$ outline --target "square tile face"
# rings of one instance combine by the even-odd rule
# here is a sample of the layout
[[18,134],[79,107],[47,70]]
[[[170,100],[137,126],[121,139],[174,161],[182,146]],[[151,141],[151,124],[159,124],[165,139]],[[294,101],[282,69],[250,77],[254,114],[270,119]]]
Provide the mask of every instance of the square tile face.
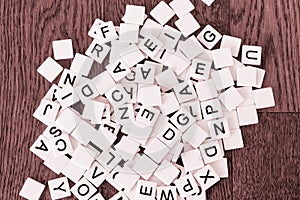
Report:
[[145,7],[141,6],[131,5],[126,5],[125,15],[123,16],[122,20],[126,23],[140,25],[142,25],[144,21],[145,11]]
[[120,58],[118,58],[115,60],[107,66],[107,70],[108,72],[115,81],[117,82],[124,78],[126,76],[131,72],[124,59]]
[[184,132],[194,123],[196,122],[196,119],[191,115],[189,111],[184,108],[182,108],[174,114],[170,119],[170,121],[179,131]]
[[84,55],[77,53],[76,53],[71,65],[70,68],[71,71],[78,73],[84,76],[88,76],[91,69],[94,61],[90,58]]
[[211,49],[219,42],[222,37],[222,35],[216,30],[211,26],[209,25],[207,25],[199,34],[197,37],[200,42],[206,47],[209,49]]
[[201,102],[201,108],[203,115],[204,120],[209,120],[219,118],[223,116],[222,108],[221,107],[220,100],[218,98],[214,98],[216,99],[213,99]]
[[139,180],[137,183],[136,193],[135,195],[135,199],[140,199],[151,200],[155,198],[157,183],[149,181]]
[[[152,128],[142,123],[135,121],[130,125],[130,129],[128,133],[128,136],[132,139],[143,145],[145,145],[152,132]],[[125,123],[124,125],[126,125]]]
[[132,104],[125,104],[121,106],[120,106],[114,110],[114,119],[118,124],[123,125],[129,123],[127,124],[131,124],[134,120],[134,109]]
[[173,54],[166,60],[165,65],[167,66],[174,71],[177,75],[181,74],[185,70],[188,68],[191,62],[179,51],[177,51]]
[[58,86],[62,87],[67,86],[77,86],[83,78],[82,79],[82,75],[76,72],[74,72],[68,69],[64,69],[62,74],[58,83]]
[[81,145],[76,149],[73,156],[71,160],[71,161],[80,166],[86,169],[89,169],[91,165],[95,159],[89,152],[87,148]]
[[146,180],[148,180],[150,177],[154,172],[158,166],[154,161],[144,154],[142,155],[138,155],[134,164],[132,168],[135,172],[139,174],[140,176]]
[[185,81],[183,82],[178,84],[174,86],[174,92],[177,98],[179,103],[183,103],[197,98],[196,93],[191,82],[189,81]]
[[135,186],[137,182],[140,178],[140,176],[129,167],[127,166],[122,167],[118,165],[118,166],[115,167],[108,177],[109,180],[110,176],[114,181],[118,185],[122,188],[123,188],[127,191],[129,191]]
[[50,155],[45,159],[44,164],[46,166],[50,169],[55,173],[58,175],[59,175],[67,164],[68,162],[69,164],[70,159],[66,156],[55,157],[54,153],[50,153]]
[[234,58],[233,59],[233,65],[228,67],[229,68],[232,75],[234,81],[238,80],[237,79],[237,69],[241,67],[247,67],[241,63],[241,62]]
[[245,100],[238,106],[243,106],[250,105],[254,104],[254,100],[252,87],[240,87],[238,88],[237,89],[237,90],[243,98]]
[[199,149],[195,149],[193,150],[192,150],[182,153],[181,156],[185,169],[185,171],[191,171],[199,169],[203,167],[204,167],[204,165],[201,154]]
[[182,0],[184,1],[178,0],[174,0],[169,3],[170,7],[174,10],[175,14],[180,18],[189,13],[193,10],[195,9],[195,7],[191,2],[190,0]]
[[100,95],[102,95],[104,94],[116,85],[115,81],[114,80],[108,72],[109,71],[105,71],[101,73],[93,78],[92,81],[93,83]]
[[156,75],[155,78],[156,81],[160,87],[165,89],[166,90],[170,90],[175,85],[179,83],[177,78],[175,74],[171,69],[168,69]]
[[192,174],[191,173],[185,176],[182,176],[182,177],[174,181],[175,184],[179,193],[181,198],[185,198],[192,195],[193,194],[197,192],[198,192],[198,186]]
[[201,169],[196,173],[194,175],[195,178],[200,185],[203,190],[207,190],[208,189],[212,186],[219,181],[220,181],[220,178],[213,168],[212,169],[211,165],[206,165],[205,167]]
[[88,102],[85,106],[82,113],[82,117],[86,119],[91,120],[91,122],[97,122],[95,123],[100,124],[102,121],[102,119],[106,104],[98,101],[90,100],[92,101],[88,101]]
[[[146,54],[145,56],[142,51],[138,48],[136,44],[131,44],[131,45],[127,47],[122,51],[121,56],[129,68],[131,68],[133,67],[141,61],[145,59],[146,58]],[[128,79],[127,80],[128,82]]]
[[181,32],[174,28],[168,25],[165,25],[162,30],[158,38],[161,41],[167,46],[174,49],[176,46],[182,34],[181,33]]
[[108,45],[100,43],[97,39],[94,39],[88,48],[85,53],[86,55],[92,58],[97,62],[101,64],[103,62],[110,50],[110,47]]
[[266,88],[265,88],[253,90],[253,94],[256,108],[259,109],[271,107],[275,106],[275,102],[272,88],[270,87]]
[[44,160],[49,156],[52,151],[51,145],[49,141],[44,135],[40,135],[37,139],[32,145],[30,148],[30,151],[36,155],[43,160]]
[[52,101],[46,100],[47,99],[42,99],[39,106],[38,107],[33,114],[34,117],[40,121],[47,125],[51,124],[50,123],[55,121],[57,116],[59,112],[60,106],[59,104]]
[[68,179],[65,177],[60,177],[62,178],[53,179],[48,181],[48,183],[50,194],[52,199],[60,199],[65,198],[71,196],[70,188],[69,186]]
[[138,93],[140,93],[141,97],[141,103],[146,106],[160,106],[161,104],[161,95],[160,88],[158,86],[154,86],[154,85],[152,86],[145,86],[141,88],[140,88]]
[[212,51],[212,55],[214,62],[214,66],[218,69],[231,66],[234,64],[233,61],[231,50],[230,48],[223,48],[225,49],[220,49],[214,50]]
[[121,162],[122,158],[122,157],[118,155],[114,149],[110,148],[108,151],[104,152],[103,152],[97,157],[97,161],[106,169],[109,171],[111,171]]
[[225,138],[223,138],[224,149],[226,150],[230,150],[242,148],[244,147],[243,139],[241,129],[232,129],[234,130],[230,130],[231,134],[229,137]]
[[56,157],[62,156],[67,154],[71,154],[73,152],[73,148],[68,134],[62,134],[61,136],[57,137],[55,137],[49,141],[51,146],[52,146],[53,152]]
[[163,161],[160,166],[155,172],[154,175],[166,185],[170,185],[179,174],[180,172],[180,170],[178,169],[172,164],[167,161]]
[[83,168],[78,165],[74,164],[73,162],[69,161],[65,166],[62,171],[61,173],[74,183],[76,183],[80,180],[84,173],[85,173],[86,169]]
[[115,146],[117,153],[122,156],[125,160],[129,160],[128,159],[132,160],[135,155],[138,151],[139,147],[140,144],[137,142],[133,140],[126,136],[123,136],[118,144],[115,145]]
[[176,97],[173,93],[166,93],[162,95],[162,106],[161,104],[160,109],[164,115],[168,115],[180,109],[180,106]]
[[155,124],[159,116],[160,112],[160,110],[153,107],[149,107],[141,106],[139,111],[137,115],[136,116],[136,121],[138,121],[148,126],[153,127]]
[[231,52],[234,57],[238,57],[239,52],[242,40],[239,38],[234,37],[226,35],[223,35],[220,48],[222,49],[223,48],[230,48]]
[[97,191],[97,188],[90,183],[86,178],[83,178],[75,184],[71,189],[71,191],[75,197],[81,200],[87,200],[91,198]]
[[261,61],[262,47],[258,46],[243,45],[242,48],[242,62],[243,64],[254,65],[260,65],[261,63]]
[[134,24],[130,24],[122,23],[120,24],[119,41],[123,42],[134,43],[138,42],[139,29],[139,25]]
[[74,112],[71,109],[67,108],[60,114],[56,121],[56,122],[62,129],[68,133],[71,133],[81,120],[79,116]]
[[187,37],[199,29],[200,27],[199,23],[197,21],[191,13],[189,13],[183,16],[183,17],[179,19],[175,22],[175,26],[181,31],[184,37]]
[[224,118],[218,118],[220,119],[215,119],[208,122],[209,127],[210,131],[210,138],[213,140],[217,140],[222,138],[229,137],[230,135],[230,131],[228,123],[226,119]]
[[65,109],[75,104],[80,101],[80,100],[76,93],[75,92],[73,87],[68,85],[65,86],[56,92],[57,97],[57,101],[58,101],[62,108],[63,109]]
[[45,187],[44,185],[38,182],[31,178],[27,178],[20,192],[19,193],[20,196],[26,198],[24,199],[33,200],[38,200],[40,197]]
[[163,26],[160,24],[149,18],[147,18],[143,26],[140,31],[140,35],[144,36],[144,37],[148,34],[150,34],[158,38],[160,36],[162,29],[163,31]]
[[48,57],[41,65],[37,70],[37,72],[41,75],[47,80],[50,82],[53,82],[62,71],[63,69],[63,67],[50,57]]
[[207,80],[209,78],[210,72],[212,65],[212,61],[204,60],[195,58],[195,59],[192,60],[191,70],[190,77],[197,80]]
[[103,23],[105,22],[99,19],[97,17],[94,22],[93,23],[93,24],[89,30],[88,33],[89,36],[95,39],[97,37],[97,33],[96,31],[102,23]]
[[189,143],[192,147],[197,148],[198,148],[201,143],[207,138],[208,133],[201,128],[201,127],[195,123],[186,131],[184,133],[182,137],[183,140]]
[[217,89],[217,90],[221,91],[219,90],[225,89],[229,87],[234,85],[234,83],[230,70],[228,68],[224,68],[222,69],[211,73],[211,75]]
[[[166,65],[166,61],[175,53],[175,49],[173,49],[165,45],[163,47],[159,49],[158,53],[152,58],[155,62],[162,63],[164,65]],[[161,72],[163,70],[157,69],[159,70],[161,70],[157,72]]]
[[76,127],[72,132],[72,136],[83,144],[86,145],[89,143],[97,132],[97,130],[91,125],[87,122],[83,120],[81,120]]
[[205,143],[201,144],[199,148],[203,159],[205,164],[206,164],[217,161],[217,160],[222,159],[224,155],[220,145],[218,141],[214,140],[216,141],[212,141]]
[[203,118],[201,111],[200,103],[201,102],[196,99],[197,100],[190,101],[183,104],[181,106],[190,112],[191,115],[197,120],[202,120]]
[[237,112],[236,110],[232,110],[234,111],[226,112],[224,114],[224,118],[227,120],[228,124],[230,130],[234,129],[238,129],[239,128],[239,124],[238,119]]
[[73,58],[73,51],[72,40],[70,39],[67,39],[63,40],[59,40],[53,41],[53,51],[55,60],[60,60]]
[[245,86],[254,87],[256,85],[257,81],[257,72],[255,67],[253,67],[247,66],[249,67],[241,67],[237,68],[237,86]]
[[222,158],[224,159],[221,159],[212,163],[210,163],[210,164],[220,178],[228,178],[229,176],[228,167],[228,163],[227,158]]
[[148,145],[146,145],[144,153],[157,163],[160,163],[163,159],[168,153],[171,150],[165,144],[158,139],[156,138],[155,138],[151,141],[150,141]]
[[101,44],[109,42],[116,39],[118,36],[114,25],[112,21],[107,21],[109,22],[105,22],[99,25],[98,29],[96,29],[97,39]]
[[178,45],[178,49],[180,49],[186,57],[190,60],[191,60],[203,52],[204,52],[204,48],[197,39],[194,35],[191,36],[183,41],[179,41]]
[[150,35],[145,36],[145,38],[139,43],[138,48],[144,52],[145,54],[151,58],[155,58],[154,57],[159,51],[163,46],[163,43],[155,37],[154,36],[149,34]]
[[167,197],[171,199],[176,199],[177,195],[177,191],[175,186],[159,186],[161,187],[157,187],[157,192],[156,199],[161,200],[165,199]]
[[235,87],[230,87],[225,91],[220,94],[219,98],[225,107],[226,107],[228,111],[231,111],[241,104],[244,100],[244,98],[243,98]]
[[105,179],[109,174],[109,172],[96,161],[95,161],[89,169],[84,173],[84,177],[90,181],[91,183],[97,187],[98,187],[103,183]]
[[198,98],[200,101],[204,101],[218,97],[218,95],[216,87],[213,80],[211,79],[208,80],[199,82],[195,84],[196,91],[198,96]]
[[239,122],[240,126],[244,126],[248,125],[257,124],[258,122],[258,118],[257,111],[255,105],[250,105],[248,106],[238,107],[237,110]]
[[136,74],[135,77],[136,82],[142,84],[153,84],[154,82],[155,73],[156,67],[154,66],[149,66],[145,64],[139,64],[135,69]]
[[175,14],[174,12],[169,6],[166,2],[162,1],[160,3],[156,5],[150,13],[151,16],[158,22],[162,25],[166,24]]
[[116,84],[115,86],[105,93],[105,95],[106,97],[113,107],[118,107],[124,104],[128,101],[130,97],[127,94],[124,88],[121,84]]
[[122,52],[123,54],[123,51],[130,45],[126,43],[119,42],[119,40],[116,40],[111,42],[111,49],[109,55],[108,55],[109,57],[108,60],[110,64],[112,62],[119,57]]

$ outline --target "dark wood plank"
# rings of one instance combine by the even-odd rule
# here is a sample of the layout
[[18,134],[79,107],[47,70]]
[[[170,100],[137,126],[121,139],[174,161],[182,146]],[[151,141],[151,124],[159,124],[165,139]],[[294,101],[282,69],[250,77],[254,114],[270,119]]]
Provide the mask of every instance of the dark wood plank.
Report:
[[[47,180],[58,177],[43,165],[40,159],[30,153],[29,148],[46,127],[33,118],[32,114],[50,85],[47,81],[37,74],[36,69],[48,56],[52,56],[52,41],[56,39],[72,38],[75,52],[84,53],[92,39],[87,36],[87,32],[95,18],[107,20],[111,19],[117,24],[124,13],[126,4],[147,5],[147,14],[157,4],[158,0],[152,1],[125,0],[121,1],[113,1],[93,0],[89,1],[73,0],[60,1],[56,0],[49,1],[39,0],[13,0],[11,1],[0,1],[0,17],[2,21],[0,25],[0,47],[2,51],[0,58],[1,63],[0,72],[1,83],[0,120],[1,124],[0,139],[1,186],[0,199],[21,199],[18,194],[25,180],[29,176],[47,185]],[[274,57],[263,57],[264,66],[273,62],[277,65],[269,65],[265,85],[271,85],[275,90],[276,100],[279,106],[271,111],[299,111],[299,56],[295,55],[295,49],[300,47],[296,35],[299,39],[299,12],[293,11],[300,7],[298,1],[289,1],[289,4],[281,1],[275,4],[269,1],[258,1],[255,12],[251,13],[235,0],[230,4],[225,0],[217,0],[212,7],[207,7],[200,1],[193,0],[197,8],[193,13],[202,26],[210,24],[223,34],[232,34],[240,37],[249,42],[259,37],[258,43],[268,47],[264,54],[274,54]],[[292,145],[299,143],[295,134],[299,131],[299,116],[293,114],[279,115],[263,114],[259,128],[245,127],[245,144],[250,146],[241,151],[227,152],[231,177],[214,186],[208,193],[208,199],[245,199],[255,197],[255,193],[259,191],[263,197],[271,197],[267,199],[279,199],[274,196],[281,191],[291,198],[299,198],[295,192],[299,191],[299,176],[299,170],[295,168],[300,151],[291,150]],[[251,144],[253,132],[262,133],[274,125],[278,126],[280,132],[274,132],[275,136],[268,134],[268,146],[261,149],[255,148],[255,143]],[[246,20],[257,16],[257,12],[266,12],[263,19],[264,23],[258,27],[264,34],[257,36],[251,32],[251,26],[258,26]],[[107,199],[116,192],[109,184],[106,183],[98,189]],[[276,15],[284,25],[277,25],[274,29],[275,39],[271,38],[270,28],[274,20],[270,20]],[[253,175],[261,175],[272,187],[264,191],[265,185],[261,184]],[[277,154],[266,155],[266,153],[280,146],[271,142],[279,141],[284,148]],[[249,154],[255,152],[257,157],[245,165],[244,154]],[[267,159],[274,172],[268,172],[263,163],[261,157]],[[47,187],[41,199],[51,199]],[[69,69],[70,61],[59,62],[65,67]],[[99,65],[93,69],[92,74],[98,73]],[[244,179],[248,181],[251,194],[242,191],[248,191],[248,183],[244,183]],[[259,172],[255,174],[253,169],[259,165]],[[260,144],[265,144],[264,138],[260,138]],[[247,30],[245,37],[240,30]],[[268,16],[267,5],[272,12]],[[268,46],[265,40],[269,41],[273,45]],[[284,51],[276,48],[283,45]],[[280,44],[279,39],[283,39],[284,43]],[[242,13],[247,13],[248,17],[244,17]],[[278,179],[279,183],[270,183]],[[289,123],[295,120],[298,116],[297,122]],[[230,8],[233,12],[230,17]],[[286,16],[290,18],[285,21]],[[230,23],[232,29],[228,28]],[[279,186],[284,188],[279,190]],[[287,36],[283,35],[287,32]]]
[[233,192],[233,197],[240,199],[300,199],[300,175],[299,161],[300,153],[299,149],[300,113],[285,113],[259,113],[260,123],[257,125],[242,128],[245,146],[244,149],[232,151],[232,166]]
[[276,104],[276,107],[260,111],[263,112],[295,112],[299,111],[300,105],[300,73],[300,56],[299,52],[300,42],[300,16],[299,12],[300,8],[300,1],[296,0],[279,0],[275,1],[271,0],[256,0],[250,1],[230,0],[230,10],[231,14],[230,19],[230,34],[234,36],[242,38],[243,44],[256,45],[262,46],[263,50],[263,56],[261,68],[266,69],[266,75],[264,85],[265,87],[269,86],[273,87]]
[[[40,123],[31,116],[38,105],[40,100],[51,85],[36,72],[37,67],[43,62],[45,58],[52,55],[52,41],[56,39],[72,38],[75,52],[84,52],[88,45],[92,40],[87,35],[88,30],[95,18],[103,18],[103,0],[87,1],[45,1],[41,0],[35,1],[0,1],[0,18],[2,19],[0,25],[0,46],[3,51],[0,56],[1,64],[0,70],[1,82],[1,101],[0,105],[1,111],[1,142],[0,146],[1,152],[0,158],[1,162],[1,175],[0,182],[1,188],[0,199],[21,199],[18,194],[27,176],[34,178],[47,186],[47,180],[58,177],[43,165],[41,161],[29,151],[29,148],[46,127]],[[51,199],[48,188],[46,188],[41,199]],[[107,193],[112,190],[109,187],[102,188],[103,193]],[[69,68],[70,62],[60,62],[64,67]]]

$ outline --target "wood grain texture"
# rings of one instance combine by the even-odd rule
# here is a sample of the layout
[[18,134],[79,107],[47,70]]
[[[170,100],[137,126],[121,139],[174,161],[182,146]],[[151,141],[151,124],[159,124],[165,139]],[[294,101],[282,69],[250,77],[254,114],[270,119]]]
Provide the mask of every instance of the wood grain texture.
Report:
[[266,70],[265,80],[263,86],[266,87],[271,86],[274,92],[276,107],[268,109],[262,110],[262,112],[299,112],[300,108],[300,39],[300,1],[298,0],[259,0],[243,1],[243,3],[239,0],[230,0],[230,34],[242,39],[243,44],[256,45],[262,46],[263,50],[262,55],[262,63],[261,68]]
[[[46,57],[52,56],[52,40],[71,38],[75,52],[84,53],[92,39],[87,36],[88,30],[95,18],[106,20],[112,20],[116,23],[120,23],[120,19],[124,13],[126,4],[147,5],[147,14],[159,1],[117,0],[63,0],[9,0],[0,2],[0,47],[1,51],[0,60],[0,98],[0,121],[1,125],[0,138],[0,161],[1,165],[0,174],[0,199],[9,200],[21,199],[18,194],[25,180],[29,176],[47,185],[47,181],[58,177],[43,165],[42,161],[31,153],[28,149],[46,127],[31,116],[50,85],[46,80],[39,76],[36,70]],[[242,38],[245,43],[262,45],[264,50],[263,67],[267,70],[267,74],[264,85],[273,87],[276,99],[277,107],[262,112],[299,112],[299,23],[299,0],[281,0],[275,1],[269,0],[241,1],[235,0],[218,0],[210,7],[205,6],[201,1],[192,0],[196,7],[193,13],[202,26],[210,24],[223,34],[231,34]],[[299,129],[299,114],[288,113],[284,114],[260,114],[260,124],[256,126],[243,128],[246,149],[225,153],[229,159],[230,177],[212,188],[208,193],[208,199],[300,199],[299,188],[299,169],[295,166],[299,165],[299,140],[297,136]],[[105,183],[98,189],[107,199],[116,192],[109,184]],[[41,199],[50,199],[48,186]],[[70,61],[59,61],[64,68],[69,68]],[[97,74],[100,69],[97,64],[91,74]]]
[[291,199],[295,200],[300,198],[300,170],[299,166],[300,146],[299,134],[300,128],[300,117],[299,113],[273,114],[275,113],[261,113],[259,116],[260,122],[258,125],[245,127],[242,128],[245,148],[238,150],[234,150],[232,153],[232,169],[231,174],[233,181],[233,195],[235,198],[248,200],[253,199]]

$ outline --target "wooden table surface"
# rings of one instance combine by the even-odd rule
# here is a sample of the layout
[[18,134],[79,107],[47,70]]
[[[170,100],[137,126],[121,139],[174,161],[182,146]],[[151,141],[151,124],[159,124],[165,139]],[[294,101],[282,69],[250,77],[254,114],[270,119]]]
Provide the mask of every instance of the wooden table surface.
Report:
[[[209,24],[216,28],[220,33],[242,38],[243,44],[258,45],[263,46],[263,57],[261,67],[267,71],[263,86],[272,86],[276,102],[276,107],[259,111],[260,124],[242,128],[245,145],[244,149],[227,152],[226,156],[229,160],[229,168],[230,178],[223,180],[208,191],[208,199],[220,200],[235,199],[260,199],[264,200],[273,199],[300,199],[300,166],[299,162],[300,150],[299,138],[300,134],[300,61],[300,0],[217,0],[211,7],[207,7],[199,0],[192,0],[196,7],[193,13],[202,26]],[[91,40],[86,33],[96,17],[105,20],[113,20],[115,24],[121,23],[119,19],[123,16],[126,4],[145,5],[147,14],[157,4],[158,0],[10,0],[2,0],[0,4],[0,61],[1,94],[0,107],[1,111],[0,150],[1,171],[0,184],[0,200],[7,200],[21,199],[18,194],[25,180],[29,176],[45,184],[50,179],[58,177],[43,165],[42,161],[30,152],[29,148],[46,127],[31,116],[50,85],[50,84],[35,71],[47,56],[52,56],[52,40],[71,38],[75,52],[84,53]],[[115,191],[107,182],[99,190],[108,199]],[[49,191],[47,187],[41,199],[50,199]],[[64,67],[69,68],[70,60],[61,62]]]

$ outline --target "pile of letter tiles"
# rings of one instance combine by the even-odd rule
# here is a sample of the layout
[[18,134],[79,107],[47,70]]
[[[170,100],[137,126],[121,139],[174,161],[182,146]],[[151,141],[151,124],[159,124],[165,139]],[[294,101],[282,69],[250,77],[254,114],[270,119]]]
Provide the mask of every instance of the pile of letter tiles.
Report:
[[[147,17],[144,6],[127,5],[125,13],[119,26],[115,26],[112,21],[95,20],[88,33],[93,39],[92,43],[87,45],[85,54],[73,53],[72,39],[53,41],[54,59],[48,56],[36,71],[53,84],[32,115],[47,126],[30,148],[31,152],[43,160],[43,164],[60,177],[47,182],[52,199],[61,199],[72,195],[81,200],[104,200],[99,191],[100,186],[105,180],[120,192],[109,200],[136,200],[143,199],[172,200],[176,199],[201,200],[206,198],[205,192],[222,179],[228,177],[228,164],[223,152],[244,147],[242,133],[240,127],[259,123],[257,109],[271,107],[275,105],[271,87],[261,88],[266,70],[260,69],[262,49],[260,46],[241,45],[241,39],[221,34],[210,25],[205,25],[197,36],[192,34],[201,28],[196,19],[191,13],[196,7],[188,0],[174,0],[168,4],[162,1],[152,9]],[[46,186],[28,177],[19,195],[30,200],[39,199]],[[94,63],[107,63],[103,72],[95,75],[92,79],[87,78]],[[73,59],[70,69],[65,69],[55,60]],[[175,27],[165,25],[176,15]],[[75,104],[83,105],[80,113]],[[237,60],[241,49],[241,61]],[[55,84],[56,79],[60,80]]]

